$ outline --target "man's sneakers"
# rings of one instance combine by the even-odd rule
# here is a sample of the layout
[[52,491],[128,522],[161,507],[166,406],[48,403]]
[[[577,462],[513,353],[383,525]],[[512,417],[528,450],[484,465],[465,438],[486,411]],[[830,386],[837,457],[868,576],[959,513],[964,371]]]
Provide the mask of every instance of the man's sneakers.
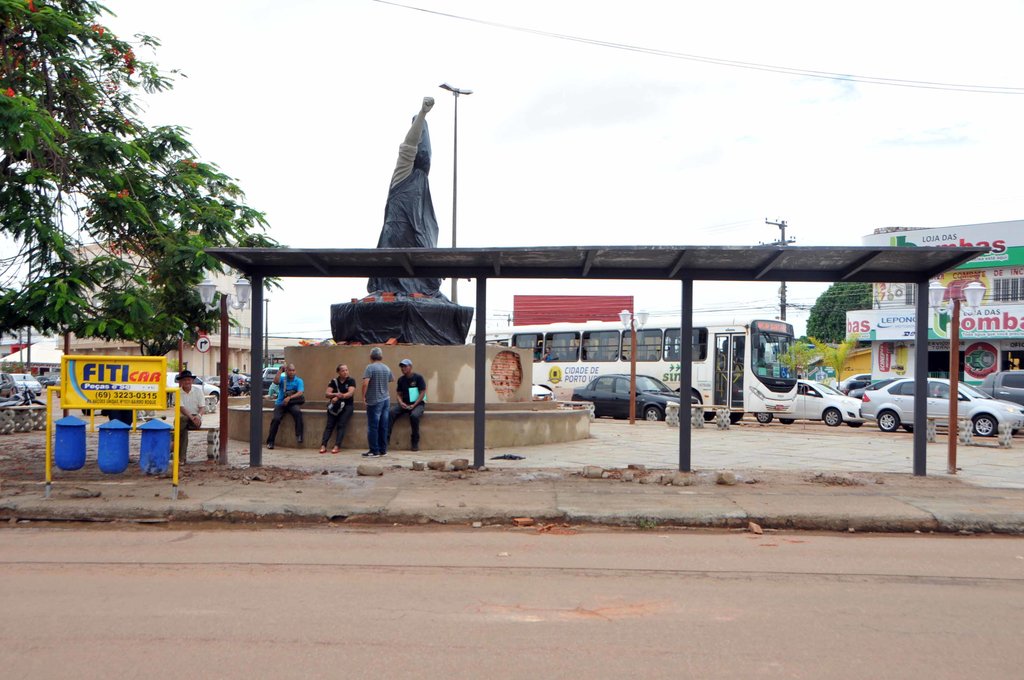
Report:
[[368,451],[361,454],[362,457],[373,458],[377,458],[382,457],[387,455],[387,452],[380,452]]
[[268,441],[267,443],[266,441],[266,448],[270,450],[273,450],[274,448],[274,442],[272,442]]

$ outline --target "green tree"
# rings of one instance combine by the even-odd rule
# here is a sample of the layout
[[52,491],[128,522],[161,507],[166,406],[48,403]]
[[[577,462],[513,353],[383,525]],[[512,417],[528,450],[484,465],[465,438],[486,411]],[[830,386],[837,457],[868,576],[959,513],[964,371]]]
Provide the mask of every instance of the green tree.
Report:
[[833,369],[837,380],[841,379],[843,368],[850,353],[858,344],[858,340],[853,336],[848,337],[840,343],[834,346],[827,343],[812,336],[809,339],[816,350],[821,356],[824,364]]
[[819,356],[813,346],[799,340],[792,343],[787,351],[780,356],[780,361],[798,377],[803,377],[806,373],[806,367]]
[[841,343],[847,335],[846,324],[846,311],[871,308],[872,290],[870,283],[835,283],[819,296],[810,312],[807,325],[807,334],[828,343]]
[[137,341],[145,354],[163,354],[175,347],[179,333],[192,328],[209,329],[217,316],[203,307],[194,288],[210,270],[221,271],[221,265],[204,251],[215,246],[274,246],[266,235],[264,214],[245,205],[242,190],[214,164],[199,160],[183,129],[173,126],[148,127],[139,117],[139,95],[169,90],[172,81],[153,64],[136,57],[136,47],[156,48],[156,39],[138,35],[134,44],[119,38],[100,23],[110,12],[92,0],[0,0],[0,249],[0,331],[29,326],[45,331],[73,332],[81,336]]

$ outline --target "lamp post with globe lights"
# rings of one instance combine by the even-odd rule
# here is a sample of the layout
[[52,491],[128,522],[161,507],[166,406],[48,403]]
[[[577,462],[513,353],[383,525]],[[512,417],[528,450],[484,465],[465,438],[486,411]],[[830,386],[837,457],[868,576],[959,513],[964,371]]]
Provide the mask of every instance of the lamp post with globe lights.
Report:
[[239,278],[235,283],[235,295],[220,293],[219,303],[214,301],[218,291],[215,283],[208,278],[196,286],[201,299],[209,311],[220,307],[220,364],[219,373],[221,396],[219,403],[220,429],[219,462],[225,466],[228,462],[227,451],[228,429],[228,365],[228,330],[229,326],[228,307],[239,310],[248,306],[251,293],[251,285],[247,279]]
[[636,415],[636,365],[637,343],[637,327],[643,328],[647,321],[649,316],[647,312],[632,313],[628,310],[623,310],[618,314],[625,330],[630,331],[631,337],[630,366],[630,392],[629,421],[631,425],[635,425]]
[[[949,328],[949,340],[950,344],[949,357],[949,394],[947,471],[951,476],[956,474],[958,422],[959,372],[961,293],[969,309],[979,307],[986,291],[985,286],[977,281],[969,283],[961,290],[951,285],[948,289],[938,282],[934,280],[929,286],[929,304],[934,309],[941,309],[948,292],[951,305],[951,316]],[[927,339],[922,340],[927,344]]]

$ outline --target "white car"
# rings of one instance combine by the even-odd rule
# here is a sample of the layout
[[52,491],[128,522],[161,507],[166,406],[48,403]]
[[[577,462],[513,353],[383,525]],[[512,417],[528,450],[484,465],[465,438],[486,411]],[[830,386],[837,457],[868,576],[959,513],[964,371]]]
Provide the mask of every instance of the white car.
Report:
[[[202,389],[205,397],[213,397],[213,403],[219,402],[220,394],[220,390],[218,386],[205,382],[201,377],[196,377],[193,382],[194,386]],[[178,387],[177,379],[178,372],[169,372],[166,381],[167,387]]]
[[43,387],[35,377],[30,374],[24,373],[14,373],[9,375],[11,375],[18,387],[19,391],[24,392],[27,390],[31,390],[36,396],[40,396],[43,392]]
[[[820,420],[833,427],[838,426],[844,422],[851,427],[860,427],[865,422],[860,413],[861,401],[845,395],[830,386],[818,382],[800,379],[797,386],[797,395],[794,401],[794,407],[792,413],[778,414],[781,424],[791,424],[795,419]],[[758,422],[765,423],[771,422],[773,413],[757,413],[756,417]]]
[[[876,422],[882,432],[893,432],[901,428],[912,432],[915,383],[913,378],[904,378],[896,381],[880,389],[865,391],[862,401],[862,412],[865,417]],[[968,418],[973,422],[974,433],[980,436],[993,436],[997,434],[999,425],[1008,424],[1015,430],[1024,427],[1024,409],[1019,404],[990,398],[971,386],[959,383],[958,418]],[[948,379],[938,378],[927,378],[927,416],[943,423],[948,422],[950,385]]]

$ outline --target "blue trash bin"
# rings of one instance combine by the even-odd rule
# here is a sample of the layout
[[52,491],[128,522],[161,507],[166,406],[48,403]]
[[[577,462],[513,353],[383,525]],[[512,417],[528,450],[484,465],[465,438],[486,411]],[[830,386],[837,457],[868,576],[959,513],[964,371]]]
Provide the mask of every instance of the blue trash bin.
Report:
[[141,471],[146,474],[161,474],[166,472],[169,468],[171,452],[171,434],[173,430],[173,426],[161,420],[152,420],[137,428],[141,433],[141,445],[139,462]]
[[86,442],[85,421],[73,416],[67,416],[55,422],[56,430],[54,452],[54,463],[62,470],[71,471],[80,469],[84,466],[86,457]]
[[132,427],[118,420],[113,420],[99,426],[98,463],[100,470],[107,474],[121,474],[127,469],[129,462],[129,433]]

